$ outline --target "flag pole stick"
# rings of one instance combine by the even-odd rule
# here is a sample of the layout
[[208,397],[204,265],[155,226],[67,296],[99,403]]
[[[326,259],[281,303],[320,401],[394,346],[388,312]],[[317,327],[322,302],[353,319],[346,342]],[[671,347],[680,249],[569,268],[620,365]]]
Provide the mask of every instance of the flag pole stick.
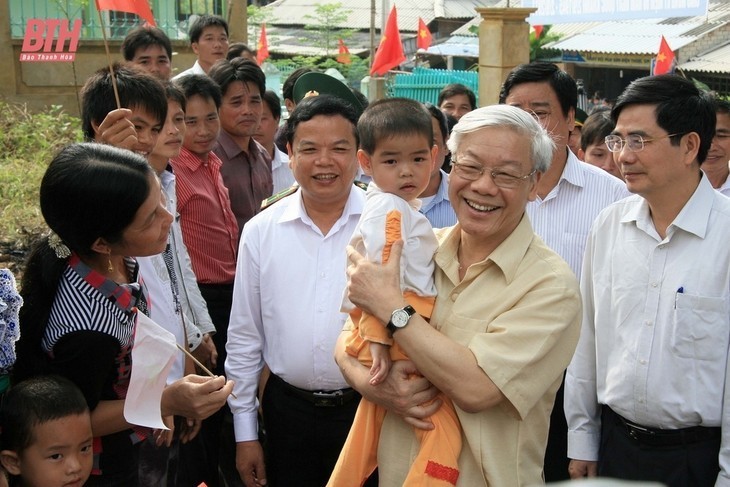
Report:
[[[176,343],[177,348],[181,351],[188,357],[197,365],[208,375],[211,377],[216,377],[212,372],[199,361],[189,352],[183,347]],[[238,399],[236,395],[232,391],[231,394],[235,399]]]
[[113,65],[110,53],[107,39],[102,15],[100,10],[97,5],[97,11],[99,18],[102,32],[103,40],[107,58],[109,65],[112,84],[114,94],[117,108],[122,108],[121,105],[117,86],[116,79],[114,73]]

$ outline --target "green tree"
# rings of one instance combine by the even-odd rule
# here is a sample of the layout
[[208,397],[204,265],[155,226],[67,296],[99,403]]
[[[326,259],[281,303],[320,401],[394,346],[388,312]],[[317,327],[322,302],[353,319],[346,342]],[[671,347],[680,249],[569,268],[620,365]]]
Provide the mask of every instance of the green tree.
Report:
[[543,28],[542,35],[538,38],[536,37],[534,29],[529,33],[530,47],[530,61],[533,61],[543,59],[549,59],[562,54],[559,50],[544,47],[548,44],[558,41],[561,35],[550,32],[552,25],[545,25]]
[[274,18],[274,14],[271,9],[254,5],[248,5],[247,10],[249,47],[256,49],[259,38],[260,29],[262,24],[269,24]]
[[339,38],[346,39],[352,36],[352,30],[337,28],[346,22],[352,11],[343,7],[342,3],[337,2],[335,3],[321,4],[316,6],[314,15],[308,14],[303,16],[305,19],[314,21],[313,23],[305,26],[306,29],[314,31],[318,33],[314,40],[316,46],[325,50],[325,55],[329,56],[331,52],[336,46]]

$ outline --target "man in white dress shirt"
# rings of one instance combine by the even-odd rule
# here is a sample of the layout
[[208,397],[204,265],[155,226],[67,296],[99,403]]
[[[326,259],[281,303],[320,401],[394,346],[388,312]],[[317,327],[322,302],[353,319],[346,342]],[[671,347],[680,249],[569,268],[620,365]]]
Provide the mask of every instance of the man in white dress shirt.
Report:
[[599,215],[589,236],[582,273],[583,321],[579,344],[566,376],[565,410],[569,426],[570,473],[573,478],[597,475],[634,480],[654,480],[669,486],[730,486],[730,384],[728,380],[730,329],[730,200],[715,191],[701,169],[716,129],[713,101],[684,78],[667,75],[634,80],[618,99],[611,115],[617,126],[606,141],[633,196],[611,206]]
[[[551,135],[555,143],[555,149],[550,167],[539,180],[536,199],[527,203],[526,210],[535,232],[547,245],[564,259],[579,279],[585,243],[592,223],[601,210],[612,203],[629,195],[623,182],[599,169],[581,162],[568,148],[569,135],[574,129],[577,101],[577,85],[571,77],[552,63],[537,62],[518,66],[509,73],[501,89],[500,102],[531,112]],[[567,426],[562,408],[563,392],[563,386],[558,392],[551,418],[550,432],[545,459],[545,480],[549,482],[568,479]]]
[[189,74],[194,74],[207,75],[214,63],[225,58],[229,47],[228,40],[228,25],[225,19],[219,16],[205,14],[198,17],[191,26],[188,33],[192,49],[197,56],[197,60],[192,67],[177,74],[172,80],[176,80]]
[[[357,168],[357,113],[351,104],[330,95],[318,95],[302,101],[289,118],[287,135],[292,170],[300,189],[275,203],[251,219],[245,226],[241,237],[227,347],[226,373],[231,378],[235,378],[237,399],[231,398],[237,447],[237,468],[246,486],[321,486],[326,484],[350,428],[360,397],[346,382],[332,357],[335,344],[348,315],[340,312],[342,293],[346,285],[346,248],[359,219],[365,200],[365,192],[353,186]],[[259,440],[257,390],[260,384],[263,389],[261,406],[266,434],[266,456]],[[271,373],[262,372],[265,365]]]

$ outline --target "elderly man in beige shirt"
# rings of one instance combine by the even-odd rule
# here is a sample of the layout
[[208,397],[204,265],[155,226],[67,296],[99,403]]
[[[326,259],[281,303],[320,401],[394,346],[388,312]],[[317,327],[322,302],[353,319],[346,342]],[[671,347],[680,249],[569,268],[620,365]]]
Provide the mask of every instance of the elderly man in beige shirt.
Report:
[[370,263],[350,248],[349,299],[387,324],[412,361],[396,364],[383,385],[371,386],[367,369],[345,354],[341,339],[334,355],[348,381],[367,398],[389,409],[383,424],[378,453],[380,485],[400,487],[419,448],[412,426],[431,428],[428,418],[440,405],[439,401],[430,402],[438,388],[454,401],[464,434],[457,486],[515,486],[541,483],[550,414],[557,389],[577,343],[581,309],[577,281],[567,264],[535,235],[524,210],[527,203],[535,198],[538,179],[549,168],[554,142],[529,114],[511,106],[490,106],[466,114],[456,126],[448,145],[455,157],[448,192],[458,218],[458,225],[438,231],[440,246],[435,256],[438,297],[430,323],[406,309],[398,283],[399,245],[388,264],[381,266]]

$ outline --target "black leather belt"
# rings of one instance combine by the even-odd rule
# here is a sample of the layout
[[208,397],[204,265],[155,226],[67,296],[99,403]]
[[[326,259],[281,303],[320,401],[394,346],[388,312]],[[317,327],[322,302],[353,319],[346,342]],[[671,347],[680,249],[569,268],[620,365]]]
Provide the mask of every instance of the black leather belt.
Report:
[[622,427],[633,440],[642,445],[660,447],[671,447],[684,446],[721,438],[721,427],[707,427],[699,426],[670,430],[653,428],[639,425],[622,417],[607,407],[604,408],[610,412],[608,416],[613,416],[616,423]]
[[361,395],[351,388],[327,391],[310,391],[298,388],[286,382],[275,374],[271,374],[269,380],[280,386],[289,395],[306,401],[312,404],[316,407],[341,407],[353,401],[360,399]]

